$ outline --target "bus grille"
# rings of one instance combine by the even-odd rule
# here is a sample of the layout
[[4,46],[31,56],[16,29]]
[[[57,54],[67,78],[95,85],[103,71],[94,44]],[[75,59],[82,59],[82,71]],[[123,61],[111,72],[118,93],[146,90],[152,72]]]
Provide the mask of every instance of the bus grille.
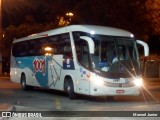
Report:
[[105,82],[104,85],[108,87],[122,87],[120,88],[124,87],[122,88],[127,87],[132,87],[136,85],[132,82],[128,83],[113,83]]

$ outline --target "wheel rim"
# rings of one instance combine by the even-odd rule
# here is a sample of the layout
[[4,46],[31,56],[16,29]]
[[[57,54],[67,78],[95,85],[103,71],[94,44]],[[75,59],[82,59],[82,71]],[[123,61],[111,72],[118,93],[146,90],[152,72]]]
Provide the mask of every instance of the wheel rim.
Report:
[[22,88],[25,88],[25,83],[23,79],[22,82]]
[[68,94],[70,91],[70,87],[71,89],[70,85],[71,84],[67,81],[66,80],[65,86],[65,90]]
[[69,94],[70,90],[70,85],[68,85],[67,87],[67,91]]
[[25,89],[26,88],[26,84],[25,77],[23,74],[21,77],[21,83],[22,89]]

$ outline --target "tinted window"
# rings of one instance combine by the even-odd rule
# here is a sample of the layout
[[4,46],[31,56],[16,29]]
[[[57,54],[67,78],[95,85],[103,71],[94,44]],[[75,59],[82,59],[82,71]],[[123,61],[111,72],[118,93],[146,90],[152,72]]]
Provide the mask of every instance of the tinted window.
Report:
[[52,48],[52,50],[51,54],[63,54],[67,56],[72,57],[71,43],[70,40],[69,33],[65,33],[65,34],[56,35],[48,37],[40,38],[32,40],[27,41],[19,42],[13,44],[13,48],[12,52],[13,56],[19,57],[26,56],[40,56],[45,55],[45,48],[48,47]]

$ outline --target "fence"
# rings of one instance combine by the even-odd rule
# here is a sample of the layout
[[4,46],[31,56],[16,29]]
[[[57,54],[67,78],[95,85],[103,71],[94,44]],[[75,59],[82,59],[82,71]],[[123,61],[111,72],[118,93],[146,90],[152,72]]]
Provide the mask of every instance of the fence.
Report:
[[144,61],[141,61],[142,69],[143,77],[146,78],[160,78],[160,60],[158,59],[148,59]]

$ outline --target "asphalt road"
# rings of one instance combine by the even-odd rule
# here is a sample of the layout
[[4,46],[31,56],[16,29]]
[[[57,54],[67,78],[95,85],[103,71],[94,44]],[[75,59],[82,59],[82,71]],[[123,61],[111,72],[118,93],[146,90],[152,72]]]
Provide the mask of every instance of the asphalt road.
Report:
[[[92,97],[81,95],[80,94],[76,100],[70,100],[66,94],[62,92],[53,90],[49,90],[37,88],[35,90],[29,91],[22,91],[21,88],[20,84],[14,83],[11,82],[8,77],[0,77],[0,104],[6,103],[15,106],[16,110],[19,111],[94,111],[92,112],[99,111],[125,111],[123,114],[127,111],[154,111],[159,112],[160,110],[160,83],[156,82],[150,82],[145,84],[145,86],[142,91],[143,94],[139,95],[141,96],[129,96],[131,97],[126,96],[120,97],[121,96],[116,96],[113,101],[109,101],[104,97]],[[76,112],[75,115],[77,114]]]

